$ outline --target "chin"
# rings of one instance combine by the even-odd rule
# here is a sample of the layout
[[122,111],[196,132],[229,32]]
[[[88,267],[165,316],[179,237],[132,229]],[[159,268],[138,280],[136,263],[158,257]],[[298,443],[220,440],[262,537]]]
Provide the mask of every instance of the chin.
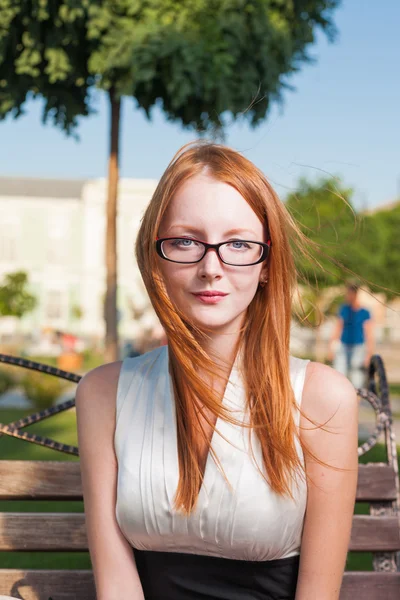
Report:
[[201,329],[203,328],[207,328],[216,333],[219,331],[223,331],[235,324],[238,318],[236,315],[231,318],[227,318],[226,314],[224,315],[201,315],[191,314],[190,317],[194,324]]

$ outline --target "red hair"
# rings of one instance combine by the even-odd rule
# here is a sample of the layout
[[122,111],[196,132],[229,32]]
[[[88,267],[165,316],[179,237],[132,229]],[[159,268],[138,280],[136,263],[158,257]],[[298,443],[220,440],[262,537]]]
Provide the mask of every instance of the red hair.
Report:
[[195,507],[204,472],[197,443],[199,427],[210,451],[217,462],[198,415],[210,423],[207,413],[236,423],[229,412],[221,406],[221,398],[209,388],[199,373],[201,371],[218,376],[214,362],[201,346],[199,339],[205,335],[171,302],[164,285],[155,248],[155,242],[163,215],[180,186],[192,177],[205,171],[216,180],[229,184],[241,194],[270,233],[273,245],[268,261],[268,285],[258,289],[247,310],[247,317],[238,343],[243,359],[243,375],[250,418],[249,427],[254,428],[260,441],[265,470],[269,485],[278,494],[291,496],[292,481],[299,470],[305,472],[295,444],[296,431],[293,410],[296,405],[290,378],[289,352],[292,300],[297,278],[290,241],[294,236],[299,244],[305,241],[303,235],[261,171],[251,162],[239,153],[222,145],[206,142],[194,142],[185,146],[175,155],[161,178],[144,215],[136,242],[136,257],[148,294],[168,338],[171,375],[175,392],[179,463],[180,471],[175,503],[177,509],[188,513]]

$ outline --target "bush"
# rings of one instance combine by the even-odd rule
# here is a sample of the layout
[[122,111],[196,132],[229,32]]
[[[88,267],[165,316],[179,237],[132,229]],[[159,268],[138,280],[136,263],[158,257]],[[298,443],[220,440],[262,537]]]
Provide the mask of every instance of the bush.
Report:
[[30,360],[46,365],[50,366],[57,367],[57,357],[55,356],[39,355],[32,355],[20,354],[20,356],[22,356],[27,359]]
[[69,383],[59,378],[38,372],[32,371],[21,380],[21,386],[31,403],[33,408],[37,410],[42,410],[53,406],[58,398],[64,391]]
[[83,357],[83,371],[86,372],[91,370],[105,363],[104,353],[97,350],[93,348],[87,348],[81,353]]
[[17,376],[13,373],[6,367],[2,367],[0,370],[0,395],[5,393],[18,385],[18,380]]

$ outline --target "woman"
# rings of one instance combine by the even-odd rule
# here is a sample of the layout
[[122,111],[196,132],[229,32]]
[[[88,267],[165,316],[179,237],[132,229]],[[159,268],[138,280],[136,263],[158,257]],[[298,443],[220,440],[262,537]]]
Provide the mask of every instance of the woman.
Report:
[[195,143],[181,149],[168,166],[144,215],[136,245],[137,259],[146,288],[167,336],[168,344],[140,357],[101,366],[85,376],[77,388],[76,407],[87,530],[98,600],[264,599],[331,600],[338,599],[349,541],[357,477],[357,397],[352,384],[330,367],[289,356],[291,300],[296,278],[290,240],[307,252],[303,237],[261,172],[250,161],[229,148],[209,143]]

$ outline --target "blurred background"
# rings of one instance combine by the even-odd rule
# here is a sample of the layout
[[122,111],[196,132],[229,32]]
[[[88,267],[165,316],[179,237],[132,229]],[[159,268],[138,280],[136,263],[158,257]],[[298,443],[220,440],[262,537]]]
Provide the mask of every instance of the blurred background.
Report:
[[[300,283],[293,310],[291,350],[294,355],[330,363],[339,313],[346,301],[345,283],[351,275],[361,284],[356,299],[374,321],[370,349],[382,356],[387,370],[398,441],[400,437],[400,81],[398,76],[400,4],[397,0],[374,3],[361,0],[304,0],[281,2],[266,0],[156,0],[152,2],[121,0],[41,0],[25,3],[2,0],[0,12],[0,352],[28,358],[81,374],[107,361],[143,353],[166,341],[145,291],[134,257],[134,242],[144,210],[164,169],[180,146],[199,137],[223,142],[243,153],[263,171],[306,235],[321,246],[319,270],[296,255]],[[0,421],[6,423],[74,396],[74,387],[53,377],[4,366],[0,368]],[[76,445],[76,423],[73,409],[27,429]],[[2,435],[0,441],[0,458],[62,458],[51,450]],[[360,439],[367,437],[374,427],[374,412],[363,404],[360,413]],[[68,566],[89,564],[77,555],[68,558]],[[18,559],[10,556],[8,566],[18,566]],[[379,446],[374,459],[381,460]]]
[[[29,357],[82,373],[105,361],[141,353],[166,341],[145,292],[134,258],[134,242],[142,214],[165,167],[179,146],[200,136],[224,142],[242,152],[263,170],[306,234],[323,246],[322,269],[317,271],[298,258],[303,318],[293,313],[292,353],[327,361],[328,347],[344,292],[344,282],[351,272],[362,280],[358,300],[373,316],[375,351],[382,355],[396,396],[400,382],[400,253],[399,80],[396,76],[400,48],[397,35],[400,7],[396,0],[389,0],[379,9],[361,0],[298,3],[236,0],[211,3],[162,1],[153,3],[90,1],[77,4],[68,1],[38,2],[27,7],[6,1],[1,14],[0,53],[0,347],[3,352]],[[15,394],[1,403],[16,401]]]

